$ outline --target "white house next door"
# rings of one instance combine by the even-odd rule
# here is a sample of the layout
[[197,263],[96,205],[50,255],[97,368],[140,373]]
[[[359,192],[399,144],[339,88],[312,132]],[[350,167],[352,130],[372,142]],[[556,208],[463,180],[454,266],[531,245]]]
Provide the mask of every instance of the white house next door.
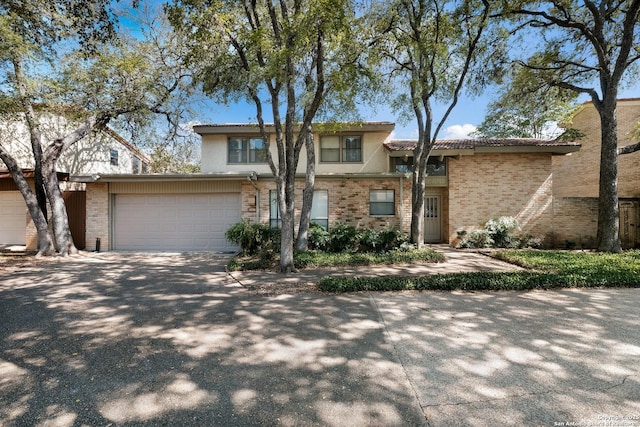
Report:
[[424,228],[424,236],[425,242],[442,242],[442,212],[442,198],[441,194],[425,194]]

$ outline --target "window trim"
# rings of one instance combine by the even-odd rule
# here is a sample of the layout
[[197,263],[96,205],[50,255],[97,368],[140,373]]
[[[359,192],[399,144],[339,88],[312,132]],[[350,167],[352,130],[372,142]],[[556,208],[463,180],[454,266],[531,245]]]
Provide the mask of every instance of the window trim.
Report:
[[[339,164],[343,163],[352,164],[359,164],[363,163],[364,153],[364,145],[363,141],[364,139],[363,134],[344,134],[336,135],[332,134],[328,135],[320,135],[319,154],[319,162],[326,164]],[[339,140],[338,155],[339,159],[337,161],[331,160],[323,160],[323,148],[322,139],[325,137],[337,137]],[[346,138],[359,138],[360,147],[359,148],[359,155],[360,159],[356,161],[351,161],[345,160],[345,152],[347,151],[346,144]]]
[[[369,189],[369,215],[377,217],[390,217],[396,215],[396,208],[395,189]],[[391,193],[392,197],[392,201],[373,201],[372,197],[374,193],[381,193],[384,192],[388,194]],[[378,206],[391,205],[391,209],[388,210],[393,213],[374,213],[373,205]]]
[[[319,225],[323,228],[328,231],[329,227],[329,191],[326,189],[321,189],[317,190],[314,190],[314,195],[313,193],[314,200],[310,219],[310,223],[315,223]],[[313,208],[316,208],[317,206],[316,194],[320,194],[321,193],[326,194],[326,210],[325,212],[326,216],[319,216],[313,217]]]
[[119,166],[119,151],[116,149],[110,148],[110,154],[109,152],[110,158],[110,165],[113,166]]
[[[277,198],[277,190],[269,190],[269,224],[270,228],[276,228],[280,229],[282,226],[282,221],[279,209]],[[275,211],[275,217],[274,214],[274,209]]]
[[[266,141],[261,136],[229,136],[227,139],[227,165],[263,164],[267,163],[266,151],[268,150]],[[261,141],[264,147],[263,150],[252,149],[251,146],[253,141]],[[231,161],[231,151],[241,153],[241,161],[237,162],[235,161]],[[242,148],[235,150],[231,150],[231,141],[233,140],[240,141]],[[253,161],[250,159],[259,157],[257,154],[264,151],[264,160],[258,161]]]

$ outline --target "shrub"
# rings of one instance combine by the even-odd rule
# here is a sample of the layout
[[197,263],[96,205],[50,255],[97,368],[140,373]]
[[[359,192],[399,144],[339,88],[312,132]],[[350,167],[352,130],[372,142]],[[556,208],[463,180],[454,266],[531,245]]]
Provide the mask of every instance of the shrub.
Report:
[[381,232],[371,229],[363,229],[359,234],[359,243],[358,247],[359,251],[364,252],[378,252],[382,250],[381,247],[382,244],[381,239]]
[[492,247],[494,243],[488,231],[483,229],[484,230],[475,230],[469,233],[465,234],[460,243],[460,248],[481,248]]
[[485,225],[485,229],[493,241],[493,245],[496,247],[505,248],[511,248],[518,247],[520,241],[517,235],[513,234],[516,232],[521,230],[520,225],[514,217],[508,217],[504,216],[496,219],[490,219]]
[[482,230],[475,230],[468,233],[465,231],[458,231],[459,247],[466,248],[485,248],[489,247],[508,248],[539,247],[542,243],[542,239],[537,239],[528,234],[518,234],[521,228],[516,218],[503,216],[496,219],[489,219]]
[[254,255],[261,251],[277,251],[280,243],[280,233],[278,229],[272,229],[265,224],[253,223],[245,220],[232,226],[225,234],[226,239],[240,246],[242,253],[248,255]]
[[342,223],[336,223],[330,230],[329,252],[335,252],[350,251],[354,252],[357,251],[359,242],[359,235],[358,231],[355,227]]
[[385,251],[389,251],[397,249],[402,247],[410,242],[409,236],[403,233],[396,227],[386,227],[383,231],[379,233],[380,245],[380,250]]
[[328,249],[330,240],[330,233],[321,226],[315,223],[311,223],[308,234],[308,241],[309,249],[314,250],[325,251]]

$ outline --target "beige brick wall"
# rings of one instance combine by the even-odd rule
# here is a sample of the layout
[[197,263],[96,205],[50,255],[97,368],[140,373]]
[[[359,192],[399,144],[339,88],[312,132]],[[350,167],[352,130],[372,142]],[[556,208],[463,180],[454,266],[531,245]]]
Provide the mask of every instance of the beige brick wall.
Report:
[[[320,177],[316,179],[315,190],[327,190],[329,195],[329,226],[338,222],[344,222],[353,226],[380,229],[390,226],[400,226],[403,231],[408,232],[411,216],[410,208],[411,194],[411,181],[403,178],[403,192],[400,191],[400,177],[374,179],[370,178],[328,178]],[[242,217],[255,222],[258,215],[260,223],[269,223],[269,191],[276,188],[275,181],[266,178],[256,181],[259,192],[254,189],[250,183],[243,183],[242,194]],[[395,215],[389,216],[369,216],[369,190],[395,190]],[[304,185],[304,179],[298,179],[296,183],[296,211],[300,211],[302,203],[302,192]],[[401,194],[405,204],[400,206]],[[256,206],[256,197],[258,200],[259,210]],[[296,217],[296,224],[300,218]]]
[[[561,197],[598,197],[599,191],[598,187],[600,156],[600,120],[597,112],[592,103],[586,103],[575,117],[571,126],[584,132],[586,136],[578,141],[582,146],[579,151],[565,156],[557,156],[553,158],[554,181],[554,195]],[[619,197],[626,198],[640,197],[640,151],[632,154],[624,155],[619,157],[619,166],[618,183]],[[640,119],[640,100],[636,99],[619,100],[617,108],[619,146],[624,146],[636,142],[631,136],[631,132]]]
[[89,183],[86,188],[86,250],[91,251],[96,249],[96,239],[101,238],[101,251],[105,251],[110,249],[109,242],[109,200],[108,183]]
[[457,160],[453,159],[449,161],[449,172],[448,205],[449,217],[445,230],[451,243],[456,239],[458,231],[482,228],[487,220],[503,216],[514,216],[521,224],[524,232],[537,236],[546,236],[552,233],[552,189],[551,156],[547,154],[510,154],[478,154],[471,156],[462,156]]
[[553,244],[557,247],[593,248],[595,244],[597,232],[598,208],[598,198],[560,197],[555,197],[553,207]]

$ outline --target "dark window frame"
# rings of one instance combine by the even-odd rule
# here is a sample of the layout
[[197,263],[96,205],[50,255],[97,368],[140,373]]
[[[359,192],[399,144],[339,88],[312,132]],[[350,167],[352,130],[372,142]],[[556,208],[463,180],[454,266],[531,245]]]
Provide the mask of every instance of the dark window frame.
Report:
[[[239,136],[235,137],[228,137],[227,142],[227,164],[233,165],[238,164],[262,164],[267,163],[267,157],[266,152],[268,148],[264,139],[260,137],[250,136]],[[232,148],[232,142],[239,143],[239,148]],[[255,144],[260,143],[262,144],[262,148],[255,148]]]
[[115,166],[119,166],[119,151],[116,149],[110,149],[110,165]]
[[[371,189],[369,192],[369,216],[395,216],[396,210],[395,190],[391,189]],[[391,201],[381,201],[373,200],[373,195],[377,193],[383,193],[387,194],[391,194]]]
[[[345,134],[343,135],[322,135],[320,138],[320,147],[319,151],[320,163],[353,163],[355,164],[363,162],[364,147],[363,142],[363,135],[359,134]],[[327,137],[337,137],[339,142],[338,148],[323,148],[323,138]],[[338,160],[325,160],[329,152],[335,155],[336,150],[338,153]],[[356,142],[349,139],[357,139],[359,147],[355,148],[349,147],[349,145]],[[352,155],[357,152],[357,160],[352,160],[348,159],[350,155]]]

